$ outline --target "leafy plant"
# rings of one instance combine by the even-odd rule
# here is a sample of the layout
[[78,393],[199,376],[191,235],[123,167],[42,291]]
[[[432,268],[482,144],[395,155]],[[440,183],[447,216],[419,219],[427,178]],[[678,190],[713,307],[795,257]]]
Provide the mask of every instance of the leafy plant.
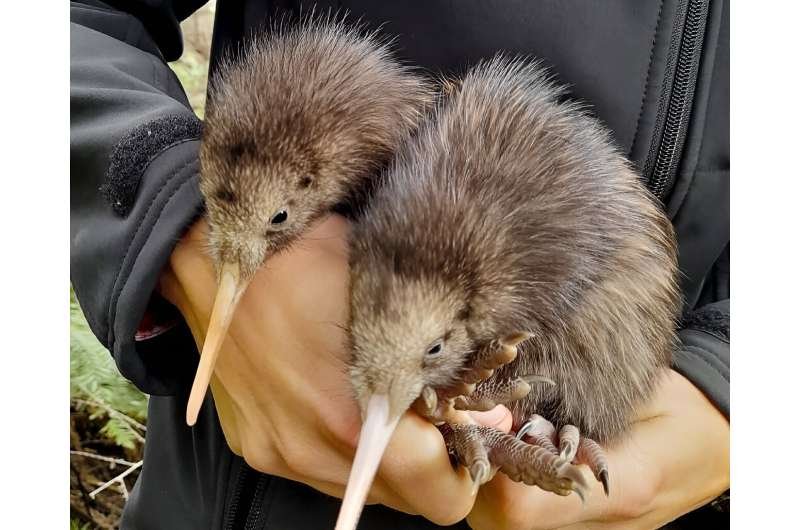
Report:
[[147,414],[147,396],[142,393],[120,375],[108,350],[103,347],[92,333],[71,288],[70,290],[70,327],[71,331],[70,350],[71,401],[78,407],[89,407],[91,414],[90,419],[106,419],[100,432],[121,447],[133,449],[138,441],[142,440],[143,423]]
[[75,519],[71,519],[70,522],[70,530],[91,530],[91,526],[89,523],[85,523],[81,524],[81,522]]

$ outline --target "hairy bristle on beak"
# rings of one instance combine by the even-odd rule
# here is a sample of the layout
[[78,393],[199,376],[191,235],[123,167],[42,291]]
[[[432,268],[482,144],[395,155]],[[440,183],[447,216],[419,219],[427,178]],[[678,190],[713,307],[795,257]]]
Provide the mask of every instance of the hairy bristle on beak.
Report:
[[241,279],[238,266],[234,264],[225,264],[221,267],[219,284],[214,303],[206,336],[187,405],[186,416],[186,422],[190,426],[195,424],[216,363],[217,358],[240,297],[247,287],[248,282]]
[[354,530],[366,500],[367,495],[379,465],[384,452],[400,418],[400,414],[390,415],[389,396],[376,394],[369,399],[353,464],[346,488],[344,497],[335,528],[337,530]]

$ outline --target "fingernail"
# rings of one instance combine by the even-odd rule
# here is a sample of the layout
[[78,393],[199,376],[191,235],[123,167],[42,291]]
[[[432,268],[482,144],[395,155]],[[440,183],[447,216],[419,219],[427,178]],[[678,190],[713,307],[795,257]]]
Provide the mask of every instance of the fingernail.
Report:
[[473,420],[482,425],[490,427],[499,427],[510,418],[510,411],[505,406],[499,405],[488,411],[470,411],[469,413]]

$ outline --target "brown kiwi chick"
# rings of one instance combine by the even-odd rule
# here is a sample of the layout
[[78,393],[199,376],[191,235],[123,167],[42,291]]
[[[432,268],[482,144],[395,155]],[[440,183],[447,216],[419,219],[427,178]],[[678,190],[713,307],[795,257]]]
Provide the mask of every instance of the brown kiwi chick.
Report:
[[338,204],[355,195],[388,160],[400,142],[414,130],[432,94],[423,78],[393,59],[386,42],[329,18],[304,22],[289,28],[281,27],[256,37],[245,49],[240,59],[223,61],[211,85],[200,154],[201,165],[200,186],[207,208],[209,228],[209,249],[219,277],[219,286],[203,351],[187,409],[187,423],[194,424],[214,367],[215,360],[239,297],[266,258],[290,245],[315,221]]
[[[474,68],[448,90],[429,120],[398,154],[351,235],[351,382],[366,418],[337,529],[352,529],[374,471],[397,420],[413,403],[437,424],[445,423],[446,445],[479,484],[488,479],[494,466],[517,480],[565,495],[574,490],[583,495],[588,485],[572,462],[587,462],[607,488],[608,470],[597,442],[610,443],[625,433],[635,408],[652,394],[659,373],[669,365],[679,301],[676,279],[676,250],[672,226],[612,141],[604,127],[574,103],[562,102],[564,90],[551,83],[542,69],[531,63],[499,57]],[[516,427],[533,418],[520,438],[473,424],[458,409],[487,410],[502,402],[510,403]],[[542,376],[555,382],[553,386],[530,385]]]

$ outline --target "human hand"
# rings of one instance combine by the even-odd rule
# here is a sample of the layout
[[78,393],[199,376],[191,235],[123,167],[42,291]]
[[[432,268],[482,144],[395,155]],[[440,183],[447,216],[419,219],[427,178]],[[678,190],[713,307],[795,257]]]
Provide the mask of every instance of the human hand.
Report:
[[[237,309],[216,364],[211,387],[222,428],[230,448],[256,470],[304,483],[332,496],[343,496],[360,428],[360,415],[346,373],[346,332],[348,302],[347,221],[334,215],[318,224],[291,249],[269,259],[250,284]],[[452,469],[442,438],[434,426],[410,412],[400,422],[384,456],[368,499],[408,513],[419,514],[439,524],[451,524],[463,518],[472,507],[471,480],[465,468]],[[177,245],[160,283],[161,294],[180,309],[199,347],[203,344],[217,285],[211,262],[204,251],[207,231],[206,221],[199,221]],[[502,429],[510,430],[510,417],[502,413],[477,416],[481,422],[492,425],[503,419]]]
[[682,376],[671,370],[666,373],[652,401],[641,410],[629,436],[613,447],[607,449],[611,479],[611,492],[608,499],[603,493],[600,483],[590,479],[593,488],[583,508],[577,496],[561,497],[515,482],[500,474],[480,489],[473,509],[466,520],[474,530],[605,529],[647,529],[656,528],[711,501],[729,487],[729,423],[698,389]]

